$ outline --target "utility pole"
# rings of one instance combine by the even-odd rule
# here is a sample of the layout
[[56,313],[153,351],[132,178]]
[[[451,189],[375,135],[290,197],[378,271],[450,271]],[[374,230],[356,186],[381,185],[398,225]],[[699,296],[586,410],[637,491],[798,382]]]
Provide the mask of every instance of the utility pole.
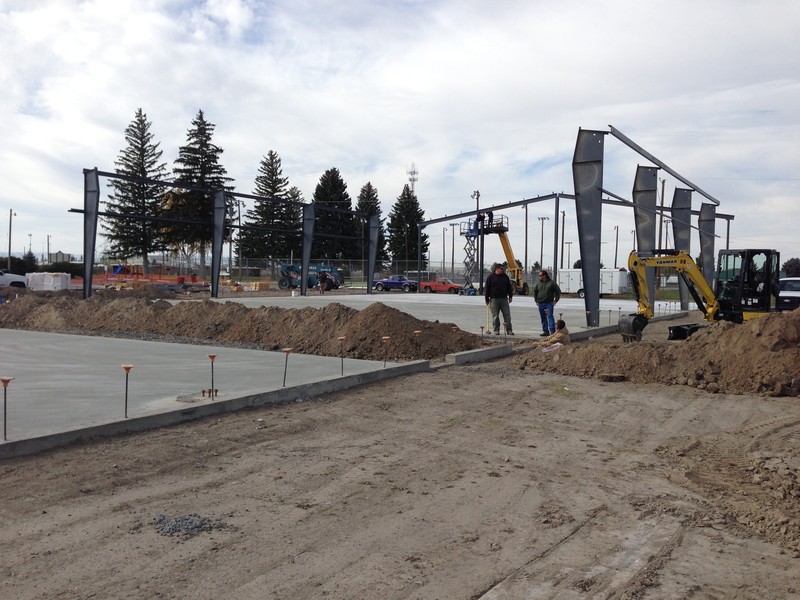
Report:
[[543,260],[543,240],[544,222],[550,219],[548,217],[537,217],[541,224],[541,233],[540,256],[540,269],[544,269]]
[[446,235],[447,229],[445,226],[443,229],[443,245],[442,268],[442,276],[446,275],[445,274],[446,266]]
[[458,223],[451,223],[449,224],[452,229],[452,236],[451,259],[451,275],[455,280],[454,258],[455,236],[455,229],[458,225]]
[[665,179],[661,178],[661,192],[660,207],[659,216],[658,249],[662,249],[662,232],[664,220],[663,211],[664,207],[665,185]]
[[525,249],[524,264],[525,274],[523,282],[528,282],[529,267],[528,262],[528,225],[529,227],[528,218],[528,206],[527,202],[524,206],[525,214]]
[[8,246],[8,252],[7,269],[10,273],[11,269],[11,252],[12,244],[11,240],[12,226],[12,220],[15,215],[13,209],[9,209],[9,228],[8,239],[9,237]]
[[561,210],[561,253],[560,268],[563,268],[564,246],[565,244],[564,238],[565,232],[565,227],[564,223],[565,219],[565,211]]
[[614,226],[615,232],[615,246],[614,265],[615,270],[617,267],[618,250],[619,234],[619,225],[615,225],[617,226]]

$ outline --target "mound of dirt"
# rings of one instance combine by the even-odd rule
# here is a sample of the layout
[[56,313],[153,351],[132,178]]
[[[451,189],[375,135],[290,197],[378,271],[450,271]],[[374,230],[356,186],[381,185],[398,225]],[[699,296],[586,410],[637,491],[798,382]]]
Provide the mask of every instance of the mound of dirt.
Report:
[[610,380],[626,380],[636,383],[660,383],[670,385],[688,385],[714,393],[755,394],[775,396],[800,396],[800,311],[773,314],[738,324],[719,322],[701,328],[687,340],[666,341],[646,341],[631,344],[594,341],[570,344],[554,352],[544,353],[537,349],[515,358],[515,362],[520,368]]
[[[269,306],[250,309],[237,302],[189,301],[174,303],[140,294],[96,293],[88,301],[73,293],[26,293],[0,306],[0,327],[54,332],[125,336],[186,342],[217,343],[277,351],[289,347],[299,353],[378,360],[441,359],[445,354],[479,348],[483,344],[480,336],[464,332],[451,324],[423,321],[378,302],[360,311],[334,302],[322,308],[285,309]],[[800,311],[772,314],[740,325],[721,321],[700,329],[687,340],[667,341],[666,329],[672,322],[649,324],[642,342],[625,345],[617,335],[573,344],[546,354],[535,348],[513,359],[518,368],[609,380],[691,386],[714,393],[800,396]]]
[[463,332],[452,324],[423,321],[378,302],[360,311],[334,302],[322,308],[285,309],[274,307],[248,308],[239,303],[204,301],[172,303],[134,295],[127,296],[96,294],[87,300],[71,295],[44,295],[29,293],[0,306],[0,327],[52,332],[170,338],[220,343],[272,350],[292,347],[294,352],[327,356],[345,356],[350,358],[398,361],[441,358],[446,354],[481,347],[481,336]]

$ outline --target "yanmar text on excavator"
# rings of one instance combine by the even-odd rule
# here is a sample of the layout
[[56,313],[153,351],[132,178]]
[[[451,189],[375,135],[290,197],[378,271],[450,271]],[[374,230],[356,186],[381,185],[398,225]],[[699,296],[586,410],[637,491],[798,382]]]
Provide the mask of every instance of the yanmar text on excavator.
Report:
[[[654,314],[646,272],[647,267],[667,267],[675,269],[678,275],[686,285],[706,321],[725,320],[738,323],[774,312],[776,308],[780,255],[775,249],[754,249],[734,250],[726,249],[719,252],[713,287],[709,285],[696,263],[686,252],[677,250],[654,250],[648,254],[632,252],[629,256],[628,265],[633,293],[638,305],[638,313],[622,316],[619,321],[619,329],[625,341],[641,341],[642,332]],[[685,339],[700,326],[671,327],[669,339]]]

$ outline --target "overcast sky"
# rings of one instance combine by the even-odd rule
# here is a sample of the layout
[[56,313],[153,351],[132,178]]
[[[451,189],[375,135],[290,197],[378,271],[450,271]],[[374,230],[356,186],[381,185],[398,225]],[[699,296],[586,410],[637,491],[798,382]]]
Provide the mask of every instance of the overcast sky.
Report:
[[[342,0],[0,0],[0,124],[0,221],[13,208],[12,253],[45,253],[48,234],[52,250],[82,254],[82,216],[67,210],[83,207],[83,168],[111,171],[125,143],[124,132],[139,107],[146,113],[170,170],[199,108],[216,128],[213,141],[224,150],[221,161],[239,192],[251,194],[260,159],[271,149],[281,156],[284,174],[309,202],[322,173],[338,167],[354,202],[366,181],[376,186],[386,217],[415,165],[419,175],[414,187],[427,219],[474,209],[473,191],[480,190],[482,207],[558,192],[573,193],[571,161],[579,128],[607,131],[611,125],[721,202],[717,212],[732,214],[730,247],[775,247],[785,259],[800,256],[798,206],[800,191],[800,2],[793,0],[740,1],[736,0],[602,1]],[[605,143],[605,188],[629,200],[637,164],[651,164],[609,134]],[[612,267],[616,248],[622,266],[632,246],[633,214],[629,209],[603,208],[603,263]],[[543,240],[545,265],[552,265],[554,204],[542,203],[529,206],[528,263],[538,260]],[[525,256],[525,211],[507,210],[516,258]],[[451,233],[429,227],[433,265],[451,252]],[[574,202],[562,200],[566,241],[577,241]],[[678,182],[665,172],[667,205]],[[718,248],[725,246],[725,223],[717,221]],[[486,261],[503,257],[496,245]],[[703,197],[694,193],[693,209],[699,210]],[[570,247],[572,262],[577,259],[577,243]]]

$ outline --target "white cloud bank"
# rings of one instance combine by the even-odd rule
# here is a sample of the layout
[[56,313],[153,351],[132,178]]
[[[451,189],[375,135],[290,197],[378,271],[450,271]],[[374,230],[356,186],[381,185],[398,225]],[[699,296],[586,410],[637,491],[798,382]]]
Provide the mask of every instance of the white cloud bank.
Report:
[[[494,3],[458,0],[418,1],[93,0],[0,0],[0,37],[5,48],[0,63],[0,121],[0,217],[11,208],[17,213],[12,240],[14,254],[30,244],[38,256],[50,234],[53,250],[82,253],[82,220],[67,209],[82,207],[82,168],[112,169],[124,142],[123,132],[139,106],[145,111],[170,167],[199,108],[216,127],[215,142],[225,150],[221,160],[240,192],[251,193],[260,159],[271,149],[281,156],[285,175],[310,200],[319,177],[331,166],[340,169],[353,199],[368,180],[378,189],[386,215],[402,189],[412,162],[420,170],[416,191],[428,219],[473,209],[472,191],[479,190],[486,206],[560,191],[572,193],[571,160],[578,128],[606,130],[612,125],[722,202],[718,212],[732,214],[731,247],[777,247],[784,259],[800,256],[797,216],[800,152],[800,4],[793,1],[610,2],[513,0]],[[609,135],[606,141],[605,188],[629,198],[636,165],[648,163]],[[625,232],[633,228],[632,213],[617,209],[604,212],[605,254],[614,246],[614,226]],[[524,211],[510,211],[512,243],[519,258],[523,253]],[[531,206],[530,246],[538,248],[538,214],[552,214],[552,205]],[[564,201],[567,240],[576,238],[573,207]],[[442,231],[431,231],[433,261],[440,260]],[[630,235],[620,239],[620,257],[631,249]],[[668,203],[677,183],[665,173]],[[552,247],[553,231],[548,231],[544,247]]]

